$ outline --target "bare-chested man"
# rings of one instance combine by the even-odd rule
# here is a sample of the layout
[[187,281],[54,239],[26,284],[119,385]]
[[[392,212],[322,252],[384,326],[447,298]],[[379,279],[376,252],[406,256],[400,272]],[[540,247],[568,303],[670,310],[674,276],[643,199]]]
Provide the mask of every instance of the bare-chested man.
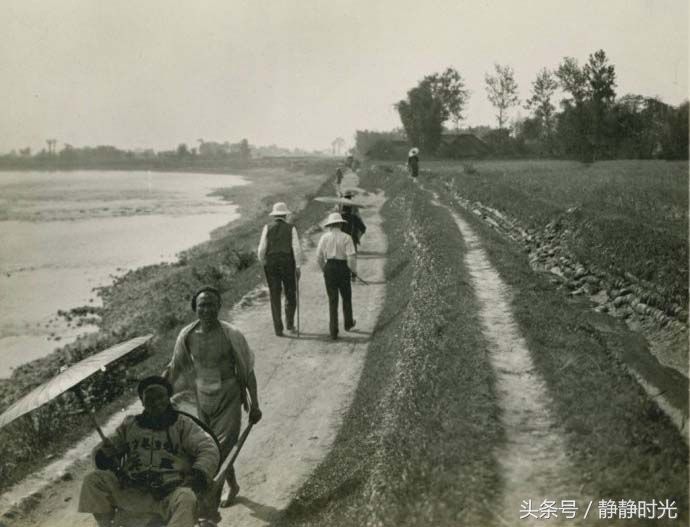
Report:
[[[177,339],[172,359],[165,373],[176,393],[187,390],[195,393],[199,418],[211,428],[221,444],[221,459],[225,458],[237,441],[241,425],[241,409],[243,405],[249,413],[249,420],[254,424],[261,419],[254,366],[254,355],[241,332],[229,323],[218,319],[221,302],[220,291],[211,287],[205,287],[196,292],[192,299],[192,307],[199,319],[182,329]],[[240,490],[232,466],[225,477],[230,491],[222,501],[223,506],[228,506]],[[218,508],[221,503],[222,483],[212,493],[212,497],[208,506],[211,519],[219,519]]]

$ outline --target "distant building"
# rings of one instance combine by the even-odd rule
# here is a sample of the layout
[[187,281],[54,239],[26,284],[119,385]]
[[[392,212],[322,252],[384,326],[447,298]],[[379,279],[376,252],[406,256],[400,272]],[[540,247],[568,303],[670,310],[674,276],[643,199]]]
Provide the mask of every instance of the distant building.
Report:
[[405,140],[399,139],[381,139],[373,144],[369,149],[364,152],[365,156],[375,159],[391,159],[406,160],[411,145]]
[[492,154],[492,148],[484,141],[473,134],[469,133],[447,133],[442,135],[441,142],[438,152],[439,157],[456,159],[471,158],[481,158]]

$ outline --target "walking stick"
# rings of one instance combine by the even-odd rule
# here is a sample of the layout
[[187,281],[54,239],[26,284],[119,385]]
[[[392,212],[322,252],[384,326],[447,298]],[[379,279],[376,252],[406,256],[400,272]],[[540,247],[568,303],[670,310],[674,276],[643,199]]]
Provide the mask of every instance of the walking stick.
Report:
[[355,275],[355,279],[359,281],[363,284],[365,285],[369,285],[369,283],[363,279],[358,275]]
[[295,267],[296,290],[297,310],[297,336],[299,339],[300,333],[300,300],[299,289],[300,291],[299,284],[299,278],[297,275],[297,268]]

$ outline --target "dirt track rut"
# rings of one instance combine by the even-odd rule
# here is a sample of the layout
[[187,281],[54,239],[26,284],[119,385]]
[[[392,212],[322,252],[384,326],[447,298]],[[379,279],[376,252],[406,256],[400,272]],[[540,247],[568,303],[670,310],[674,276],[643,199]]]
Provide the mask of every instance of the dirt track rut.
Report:
[[[580,524],[584,511],[578,511],[577,519],[566,519],[559,510],[557,517],[538,518],[545,509],[539,508],[544,500],[554,500],[559,507],[562,499],[576,499],[579,508],[584,500],[577,493],[567,455],[563,436],[550,412],[550,402],[543,380],[534,368],[526,342],[522,336],[510,308],[510,290],[490,263],[478,236],[461,216],[435,199],[435,204],[445,207],[452,216],[468,248],[462,259],[469,272],[479,305],[483,332],[490,346],[490,358],[495,372],[501,416],[506,436],[506,445],[495,453],[502,469],[504,484],[503,502],[493,508],[498,521],[504,525]],[[526,500],[531,500],[532,515],[527,516]]]

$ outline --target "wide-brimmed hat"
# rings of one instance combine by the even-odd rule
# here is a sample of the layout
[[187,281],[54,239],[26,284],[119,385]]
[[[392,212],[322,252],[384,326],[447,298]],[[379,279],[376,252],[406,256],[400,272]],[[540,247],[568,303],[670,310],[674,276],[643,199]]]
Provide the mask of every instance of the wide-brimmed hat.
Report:
[[340,213],[336,212],[331,212],[333,213],[330,213],[326,220],[323,224],[324,227],[338,223],[346,223],[346,222],[342,217]]
[[346,198],[351,198],[355,196],[357,192],[351,189],[346,189],[348,190],[344,190],[342,195]]
[[410,156],[416,155],[419,153],[419,149],[417,147],[413,147],[412,150],[411,148],[408,154],[408,158]]
[[290,214],[290,212],[285,202],[278,202],[273,205],[273,209],[272,210],[269,214],[271,216],[284,216]]

